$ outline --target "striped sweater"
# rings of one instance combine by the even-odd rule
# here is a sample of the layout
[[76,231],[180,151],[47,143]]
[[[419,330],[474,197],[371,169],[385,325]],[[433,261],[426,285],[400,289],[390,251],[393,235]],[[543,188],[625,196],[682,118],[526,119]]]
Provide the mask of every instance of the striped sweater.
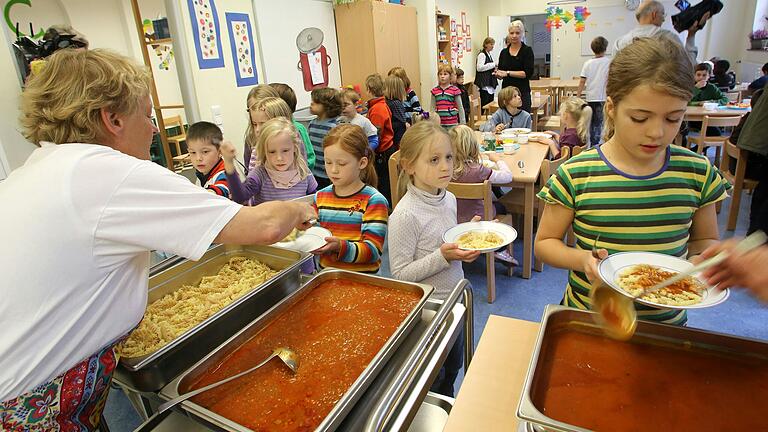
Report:
[[[687,256],[692,219],[697,210],[726,198],[728,185],[719,172],[705,157],[678,146],[670,146],[667,150],[667,160],[659,172],[646,176],[634,176],[621,172],[607,161],[599,147],[580,154],[562,165],[538,194],[539,198],[550,204],[558,204],[574,210],[573,229],[577,239],[576,249],[589,250],[599,232],[600,236],[598,247],[606,248],[610,254],[628,251],[640,251],[655,252],[683,258]],[[580,309],[591,309],[590,293],[593,288],[582,271],[570,271],[563,304]],[[639,318],[673,324],[683,324],[688,320],[684,310],[657,309],[635,303]]]
[[440,118],[441,126],[454,126],[465,122],[462,103],[461,102],[461,90],[453,84],[445,88],[438,86],[432,89],[431,92],[433,99],[433,105]]
[[198,171],[195,172],[199,185],[216,194],[228,198],[230,197],[230,191],[224,166],[224,160],[219,158],[219,162],[206,174],[201,173]]
[[249,172],[245,182],[241,182],[239,176],[236,172],[232,174],[227,174],[227,180],[230,186],[232,200],[238,203],[245,204],[252,198],[251,204],[256,205],[270,201],[286,201],[315,193],[317,186],[317,182],[311,173],[307,177],[289,189],[275,187],[266,169],[263,165],[259,165]]
[[312,144],[315,156],[315,164],[312,170],[313,175],[318,178],[329,179],[325,171],[323,145],[323,141],[330,130],[339,124],[339,117],[332,118],[323,120],[315,119],[310,122],[308,129],[309,138]]
[[320,258],[320,268],[333,267],[349,270],[370,273],[375,273],[380,269],[383,245],[387,230],[388,204],[384,196],[371,186],[367,185],[354,194],[344,197],[336,195],[332,185],[318,191],[315,195],[315,200],[313,204],[318,213],[318,223],[342,240],[340,250],[336,253],[323,254]]

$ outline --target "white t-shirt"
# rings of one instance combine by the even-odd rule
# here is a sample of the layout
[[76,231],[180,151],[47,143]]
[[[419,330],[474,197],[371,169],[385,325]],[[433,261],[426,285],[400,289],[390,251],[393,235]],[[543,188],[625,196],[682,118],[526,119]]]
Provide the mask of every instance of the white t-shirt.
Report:
[[149,161],[142,161],[105,146],[85,144],[45,144],[33,152],[26,163],[0,184],[2,243],[0,247],[0,316],[3,320],[0,335],[0,400],[12,399],[55,377],[131,330],[141,320],[147,301],[149,250],[154,249],[172,252],[194,260],[199,259],[218,234],[240,209],[240,205],[195,186],[185,178]]
[[580,76],[586,79],[586,85],[585,89],[587,102],[602,102],[606,101],[606,89],[609,67],[612,59],[608,57],[601,57],[587,60],[584,64]]
[[357,113],[353,119],[349,123],[356,125],[361,127],[368,138],[369,137],[375,135],[378,133],[376,128],[368,118],[358,113]]

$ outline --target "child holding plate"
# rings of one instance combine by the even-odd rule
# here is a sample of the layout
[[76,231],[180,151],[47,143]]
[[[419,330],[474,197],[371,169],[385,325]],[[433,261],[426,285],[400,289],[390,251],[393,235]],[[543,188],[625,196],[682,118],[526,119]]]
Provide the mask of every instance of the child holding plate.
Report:
[[[558,169],[538,195],[546,203],[535,241],[535,254],[547,264],[571,270],[562,304],[579,309],[591,310],[593,283],[600,283],[597,267],[599,259],[594,257],[591,249],[600,233],[597,255],[603,260],[610,253],[629,251],[655,252],[685,258],[699,254],[719,238],[714,203],[725,200],[728,185],[707,158],[684,148],[670,145],[676,135],[693,92],[693,68],[685,52],[677,42],[662,38],[642,38],[629,45],[616,55],[610,66],[607,87],[605,136],[607,141],[598,148],[589,150],[569,160]],[[636,304],[638,318],[681,325],[688,321],[685,310],[660,309]],[[562,239],[571,225],[577,240],[575,248],[568,247]]]

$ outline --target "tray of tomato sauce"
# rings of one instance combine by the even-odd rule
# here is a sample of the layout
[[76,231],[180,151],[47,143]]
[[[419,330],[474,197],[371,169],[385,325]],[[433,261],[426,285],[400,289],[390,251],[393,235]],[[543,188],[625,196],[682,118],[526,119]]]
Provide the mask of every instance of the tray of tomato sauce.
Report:
[[256,364],[265,358],[278,346],[285,346],[294,350],[300,357],[298,372],[294,374],[276,359],[252,373],[199,395],[183,403],[182,408],[198,420],[224,430],[239,431],[332,431],[338,426],[420,318],[423,307],[432,290],[431,286],[404,282],[336,269],[323,271],[221,345],[178,378],[164,396],[173,397],[233,375]]
[[768,419],[765,415],[765,402],[768,397],[768,344],[762,341],[747,339],[690,328],[640,321],[632,338],[626,342],[607,338],[594,320],[596,313],[549,305],[545,311],[518,409],[517,416],[535,426],[536,431],[745,431],[768,430]]

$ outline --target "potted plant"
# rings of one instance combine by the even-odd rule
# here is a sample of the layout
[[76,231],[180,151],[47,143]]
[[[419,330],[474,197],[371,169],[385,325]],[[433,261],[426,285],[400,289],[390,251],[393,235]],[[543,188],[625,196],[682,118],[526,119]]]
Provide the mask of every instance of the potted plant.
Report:
[[768,42],[768,30],[762,29],[758,29],[760,30],[755,30],[749,34],[749,38],[751,43],[751,49],[765,49]]

